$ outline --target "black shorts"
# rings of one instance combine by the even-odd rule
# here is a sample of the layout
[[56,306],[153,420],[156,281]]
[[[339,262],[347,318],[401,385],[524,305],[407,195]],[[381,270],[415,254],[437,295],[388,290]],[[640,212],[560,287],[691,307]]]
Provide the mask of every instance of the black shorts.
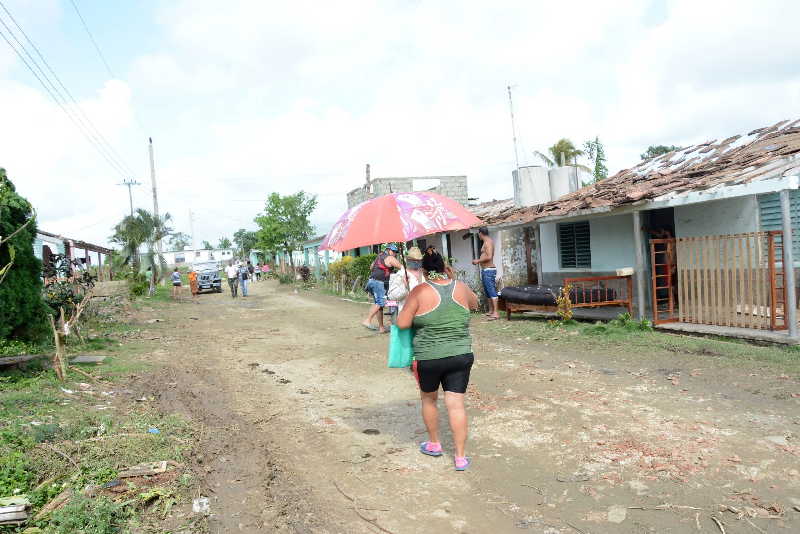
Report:
[[468,385],[471,370],[474,360],[473,352],[461,355],[431,360],[414,360],[413,365],[413,370],[418,382],[421,391],[428,393],[437,391],[441,383],[442,390],[457,393],[465,393]]
[[181,287],[181,282],[173,282],[173,287]]

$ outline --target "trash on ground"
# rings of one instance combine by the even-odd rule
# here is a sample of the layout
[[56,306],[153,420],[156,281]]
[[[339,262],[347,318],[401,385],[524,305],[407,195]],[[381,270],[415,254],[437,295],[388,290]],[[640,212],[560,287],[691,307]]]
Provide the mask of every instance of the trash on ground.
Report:
[[0,525],[18,525],[26,522],[28,518],[27,508],[30,506],[30,502],[25,495],[20,495],[16,496],[0,498]]
[[193,500],[192,509],[194,513],[206,515],[210,515],[210,503],[208,497],[201,497]]
[[148,462],[136,465],[124,470],[119,473],[119,478],[127,478],[152,475],[162,473],[167,470],[168,461],[158,461],[156,462]]
[[154,427],[150,427],[149,429],[148,427],[148,433],[153,434],[160,434],[160,430],[159,429]]

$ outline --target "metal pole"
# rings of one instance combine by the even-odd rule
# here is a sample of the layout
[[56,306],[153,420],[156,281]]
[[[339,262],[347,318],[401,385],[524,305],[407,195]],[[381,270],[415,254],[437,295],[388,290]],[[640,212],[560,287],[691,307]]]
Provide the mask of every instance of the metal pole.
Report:
[[792,230],[790,190],[787,189],[780,192],[780,199],[782,218],[782,229],[784,286],[786,291],[786,298],[784,314],[787,325],[790,338],[797,338],[798,332],[796,300],[795,275],[793,257],[793,243]]
[[514,150],[516,168],[518,172],[520,166],[519,163],[517,145],[517,141],[515,125],[514,117],[512,96],[510,84],[507,88],[509,100],[512,131]]
[[633,211],[633,226],[635,253],[635,264],[636,286],[637,318],[640,320],[645,318],[646,302],[646,270],[644,258],[644,245],[642,237],[641,220],[641,213],[638,211]]
[[[149,138],[149,151],[151,174],[151,178],[153,197],[153,214],[155,219],[159,220],[159,215],[156,180],[154,161],[154,152],[152,138]],[[159,239],[156,244],[157,252],[161,255],[161,240]]]

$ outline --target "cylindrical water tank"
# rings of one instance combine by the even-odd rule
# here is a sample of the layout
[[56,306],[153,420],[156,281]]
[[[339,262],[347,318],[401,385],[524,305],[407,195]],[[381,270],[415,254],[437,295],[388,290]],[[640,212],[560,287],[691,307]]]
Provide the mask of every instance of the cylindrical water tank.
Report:
[[529,166],[527,167],[521,167],[517,170],[513,171],[514,200],[516,207],[532,206],[545,203],[551,201],[550,187],[550,183],[547,169],[539,166]]
[[570,193],[575,191],[579,188],[577,168],[573,166],[566,166],[549,169],[549,182],[551,197],[554,201]]

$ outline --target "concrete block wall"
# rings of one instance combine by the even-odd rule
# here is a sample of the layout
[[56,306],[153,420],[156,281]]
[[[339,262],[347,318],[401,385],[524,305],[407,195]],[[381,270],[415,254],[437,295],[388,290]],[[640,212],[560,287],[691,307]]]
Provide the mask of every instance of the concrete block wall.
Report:
[[370,183],[370,191],[364,185],[347,193],[348,209],[366,200],[391,193],[410,192],[415,191],[415,182],[423,180],[437,180],[440,184],[431,190],[437,193],[446,196],[466,206],[468,202],[467,176],[422,176],[418,177],[407,177],[375,178]]

